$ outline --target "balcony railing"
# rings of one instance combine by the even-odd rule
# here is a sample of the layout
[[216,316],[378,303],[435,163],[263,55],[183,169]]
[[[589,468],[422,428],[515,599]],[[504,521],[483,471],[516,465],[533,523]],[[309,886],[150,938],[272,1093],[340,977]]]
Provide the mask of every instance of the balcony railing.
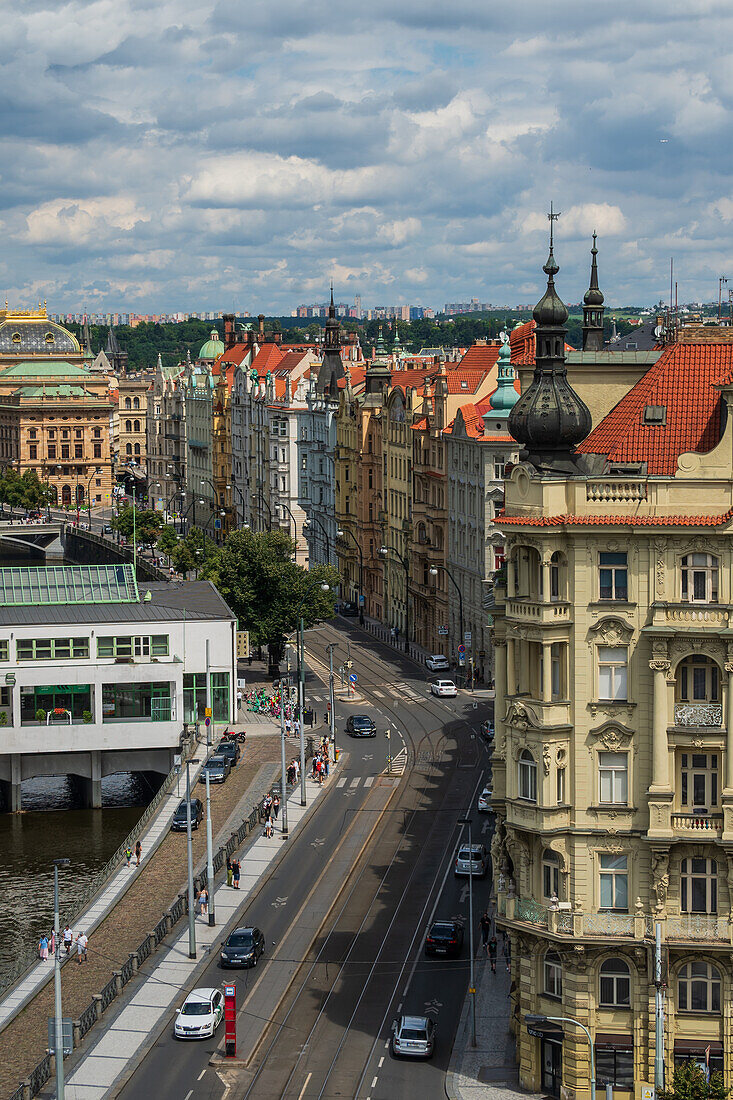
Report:
[[586,481],[586,497],[588,501],[609,502],[627,502],[645,500],[647,496],[647,486],[644,481],[628,480],[620,480]]
[[712,914],[679,914],[681,915],[668,917],[666,923],[666,935],[667,939],[718,940],[727,941],[729,937],[729,923],[728,918]]
[[675,725],[687,727],[713,727],[722,725],[723,708],[721,703],[706,702],[698,703],[676,703],[674,710]]
[[724,819],[722,814],[700,815],[685,813],[673,813],[671,817],[672,828],[685,832],[706,833],[718,836],[722,835]]
[[500,890],[497,896],[497,916],[510,923],[518,922],[531,925],[554,936],[571,938],[618,937],[637,940],[654,940],[657,920],[661,923],[662,941],[706,941],[731,942],[733,929],[730,917],[713,914],[678,914],[659,917],[654,914],[634,913],[586,912],[544,905],[530,898],[510,897]]
[[545,602],[526,599],[511,598],[506,601],[506,614],[508,618],[516,619],[526,622],[548,625],[571,622],[571,604],[564,602]]

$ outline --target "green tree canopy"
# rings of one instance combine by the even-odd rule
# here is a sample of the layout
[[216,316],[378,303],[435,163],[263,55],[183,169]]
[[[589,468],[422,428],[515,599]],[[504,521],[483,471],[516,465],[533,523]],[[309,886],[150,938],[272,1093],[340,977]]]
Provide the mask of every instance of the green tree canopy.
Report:
[[161,552],[168,556],[169,561],[179,542],[179,537],[175,529],[172,525],[165,525],[159,532],[157,538],[157,545]]
[[729,1090],[724,1087],[722,1074],[718,1071],[710,1074],[709,1079],[704,1071],[697,1063],[690,1060],[679,1065],[675,1068],[670,1088],[660,1091],[659,1100],[726,1100]]
[[49,489],[38,477],[35,471],[28,470],[21,476],[13,467],[7,467],[0,477],[0,501],[8,504],[12,507],[18,507],[30,510],[35,509],[46,503],[49,498]]
[[254,645],[268,645],[274,664],[283,658],[285,637],[294,631],[302,617],[306,628],[332,616],[339,578],[337,570],[330,566],[316,566],[307,571],[293,561],[294,543],[286,533],[278,531],[264,532],[238,531],[229,536],[224,545],[206,564],[202,575],[211,579],[245,628],[249,630]]
[[112,520],[112,525],[125,539],[130,540],[134,535],[139,543],[148,544],[151,548],[155,543],[163,525],[163,519],[161,514],[152,510],[126,507]]

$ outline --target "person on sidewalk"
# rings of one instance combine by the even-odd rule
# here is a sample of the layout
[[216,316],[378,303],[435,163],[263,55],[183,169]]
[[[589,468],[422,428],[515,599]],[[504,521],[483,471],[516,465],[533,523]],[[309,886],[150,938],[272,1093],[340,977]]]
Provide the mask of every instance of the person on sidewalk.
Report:
[[243,694],[241,688],[237,690],[237,706],[238,714],[241,710],[242,706]]
[[492,926],[491,918],[487,910],[485,910],[480,919],[480,925],[482,940],[482,944],[484,951],[486,950]]
[[53,929],[50,935],[49,940],[49,952],[52,958],[55,954],[56,950],[56,942],[55,929]]
[[272,815],[276,821],[279,815],[280,807],[280,797],[276,794],[273,799],[272,808]]
[[504,940],[504,946],[503,951],[506,962],[506,971],[510,973],[511,967],[511,944],[508,936],[505,935]]
[[76,942],[77,946],[77,960],[79,965],[88,960],[88,938],[84,932],[81,932],[77,938]]
[[274,828],[273,819],[271,815],[269,815],[266,822],[265,831],[265,836],[268,838],[272,838],[274,834]]
[[132,851],[128,844],[125,850],[125,855],[127,868],[129,869],[131,865]]
[[135,845],[136,866],[139,867],[141,859],[142,853],[142,849],[141,842],[138,838]]
[[488,942],[488,954],[492,973],[496,975],[497,947],[497,941],[494,935]]
[[64,929],[63,934],[63,943],[67,957],[70,953],[73,940],[73,933],[69,925],[67,924]]
[[226,862],[226,866],[227,886],[230,887],[232,886],[233,878],[233,868],[231,858],[227,853]]
[[39,943],[39,958],[43,961],[47,961],[49,954],[49,946],[48,939],[45,934],[42,934]]
[[208,916],[208,903],[209,899],[208,890],[205,886],[201,891],[200,896],[200,908],[202,916]]
[[233,886],[235,890],[239,890],[240,886],[240,862],[237,858],[232,862],[233,876]]

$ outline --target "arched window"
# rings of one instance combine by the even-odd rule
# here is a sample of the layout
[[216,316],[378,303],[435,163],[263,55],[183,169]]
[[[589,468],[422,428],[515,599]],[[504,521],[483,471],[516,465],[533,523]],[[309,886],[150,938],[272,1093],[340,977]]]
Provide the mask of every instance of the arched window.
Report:
[[135,410],[139,410],[140,406],[140,401],[139,397],[135,397],[133,403],[133,407]]
[[70,505],[71,501],[71,487],[68,485],[63,485],[62,488],[62,504],[66,506]]
[[550,567],[550,590],[549,597],[552,602],[558,601],[562,598],[561,591],[561,568],[563,561],[563,556],[558,550],[551,556]]
[[131,400],[128,396],[125,400],[125,404],[124,406],[126,410],[132,409],[131,408]]
[[126,455],[128,456],[132,456],[132,444],[127,442],[126,447]]
[[140,430],[140,421],[135,419],[134,424],[134,432],[139,434]]
[[519,781],[519,797],[536,803],[537,799],[537,765],[532,755],[528,749],[523,750],[519,759],[518,775]]
[[125,429],[127,433],[131,433],[132,431],[132,422],[129,418],[125,422]]
[[628,964],[622,958],[612,958],[605,960],[600,969],[600,1005],[616,1007],[630,1007],[630,973]]
[[678,976],[678,1007],[679,1011],[720,1013],[721,1003],[721,981],[720,972],[708,962],[695,961],[686,964],[680,970]]
[[83,485],[80,484],[76,486],[76,501],[78,505],[84,501],[85,490]]
[[139,443],[134,444],[134,456],[139,457],[141,453],[141,448]]
[[693,553],[683,557],[681,563],[682,570],[681,599],[686,602],[718,603],[718,559],[711,554],[701,553]]
[[548,951],[544,958],[544,994],[560,999],[562,996],[562,964],[559,955],[553,951]]

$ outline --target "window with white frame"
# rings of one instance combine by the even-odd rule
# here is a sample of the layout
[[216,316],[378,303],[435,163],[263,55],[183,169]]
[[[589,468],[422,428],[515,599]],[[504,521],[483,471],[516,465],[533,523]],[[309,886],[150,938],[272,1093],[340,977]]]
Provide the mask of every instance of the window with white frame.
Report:
[[537,765],[530,751],[526,749],[521,752],[518,765],[519,797],[537,803]]
[[718,560],[714,555],[703,553],[692,553],[683,557],[681,561],[681,599],[685,602],[718,603]]
[[677,699],[681,702],[707,702],[711,703],[720,701],[720,680],[719,669],[716,663],[703,655],[695,654],[682,661],[678,667],[677,686]]
[[626,805],[628,798],[628,754],[624,752],[599,752],[599,802]]
[[556,952],[549,951],[544,958],[544,994],[561,1000],[562,994],[562,965],[560,957]]
[[505,463],[505,459],[503,455],[494,455],[494,480],[504,480]]
[[688,963],[681,968],[678,975],[678,1009],[682,1011],[719,1013],[721,1009],[721,978],[719,970],[708,962],[694,961]]
[[680,866],[680,907],[682,912],[715,914],[717,910],[717,863],[713,859],[688,857],[682,860]]
[[630,971],[627,962],[620,958],[612,958],[604,961],[600,969],[600,979],[599,1000],[601,1005],[611,1007],[630,1007]]
[[597,646],[598,674],[598,696],[599,700],[616,701],[626,701],[628,697],[628,649],[623,646],[602,646]]
[[626,601],[628,597],[628,575],[627,556],[626,552],[600,552],[599,557],[599,599],[604,600]]
[[560,860],[558,854],[548,849],[543,852],[542,865],[543,897],[549,901],[554,897],[560,898]]
[[557,804],[562,806],[565,802],[565,768],[558,768],[556,774],[556,788]]
[[600,909],[607,910],[628,911],[628,858],[626,854],[608,853],[601,853],[599,857],[600,877]]

